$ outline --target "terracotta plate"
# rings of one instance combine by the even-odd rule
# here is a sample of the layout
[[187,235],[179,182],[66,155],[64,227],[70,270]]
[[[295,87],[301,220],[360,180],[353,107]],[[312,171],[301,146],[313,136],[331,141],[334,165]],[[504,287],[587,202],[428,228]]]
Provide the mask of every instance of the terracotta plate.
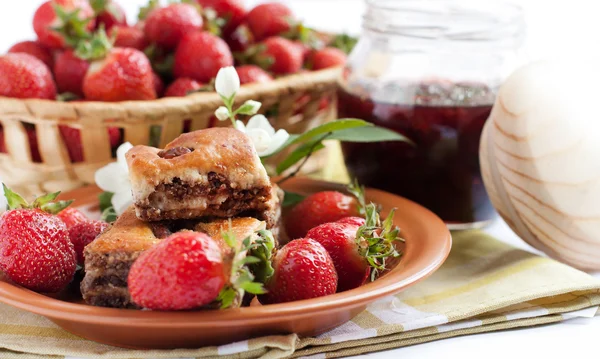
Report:
[[[449,253],[451,245],[451,236],[443,222],[430,211],[406,199],[381,191],[369,189],[367,193],[368,200],[381,204],[385,215],[391,208],[396,207],[396,223],[401,229],[406,242],[404,254],[391,270],[374,282],[356,289],[320,298],[282,304],[262,306],[258,304],[243,308],[220,311],[173,312],[159,312],[93,307],[82,303],[75,282],[70,291],[51,297],[29,291],[0,278],[0,301],[25,310],[45,316],[69,332],[94,341],[123,347],[140,348],[177,348],[224,344],[253,337],[276,334],[295,333],[302,335],[317,335],[344,323],[365,309],[368,304],[379,298],[397,293],[430,275],[443,263]],[[306,179],[294,179],[285,183],[284,189],[305,194],[326,190],[342,189],[339,185]],[[87,206],[97,211],[96,197],[99,191],[96,187],[87,187],[66,194],[62,197],[76,198],[76,206]]]

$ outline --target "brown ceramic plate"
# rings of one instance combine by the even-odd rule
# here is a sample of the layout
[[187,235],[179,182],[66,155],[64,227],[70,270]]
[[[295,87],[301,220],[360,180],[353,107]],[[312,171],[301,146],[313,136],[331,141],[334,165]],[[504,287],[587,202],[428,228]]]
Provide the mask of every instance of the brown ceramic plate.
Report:
[[[391,208],[396,207],[395,223],[402,229],[402,234],[406,241],[403,257],[388,272],[375,281],[356,289],[324,297],[282,304],[263,306],[259,304],[243,308],[217,311],[175,312],[159,312],[95,307],[83,304],[74,284],[70,293],[64,293],[51,297],[36,293],[10,283],[0,277],[0,301],[18,308],[45,316],[66,330],[76,335],[99,342],[123,347],[140,348],[177,348],[224,344],[253,337],[276,334],[295,333],[302,335],[317,335],[344,323],[365,309],[368,304],[379,298],[397,293],[432,274],[444,261],[449,253],[451,245],[451,236],[443,222],[430,211],[406,199],[378,190],[368,189],[366,193],[368,200],[381,204],[385,215]],[[341,190],[341,185],[305,179],[293,179],[281,186],[287,190],[305,194],[326,190]],[[76,200],[75,205],[87,207],[97,211],[97,195],[100,191],[95,187],[87,187],[63,195]]]

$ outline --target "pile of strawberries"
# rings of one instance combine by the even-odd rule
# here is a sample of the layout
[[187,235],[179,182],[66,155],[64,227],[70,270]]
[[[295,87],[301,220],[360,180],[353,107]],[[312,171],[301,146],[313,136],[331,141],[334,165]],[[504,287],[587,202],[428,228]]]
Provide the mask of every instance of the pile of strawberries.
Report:
[[[220,67],[235,65],[242,84],[268,82],[279,76],[343,65],[346,58],[345,52],[328,44],[344,47],[335,37],[320,34],[303,26],[288,7],[279,3],[264,3],[248,11],[241,0],[183,0],[162,6],[155,0],[140,10],[138,23],[128,24],[124,11],[115,0],[50,0],[41,5],[34,14],[33,25],[38,40],[20,42],[11,47],[6,55],[0,56],[0,96],[19,98],[34,98],[67,101],[107,101],[151,100],[161,97],[183,96],[196,91],[212,91],[212,83]],[[84,160],[79,129],[61,125],[60,129],[72,162],[80,162]],[[34,126],[26,125],[33,162],[41,162]],[[112,149],[122,142],[122,135],[118,128],[108,128]],[[6,153],[3,131],[0,126],[0,153]]]

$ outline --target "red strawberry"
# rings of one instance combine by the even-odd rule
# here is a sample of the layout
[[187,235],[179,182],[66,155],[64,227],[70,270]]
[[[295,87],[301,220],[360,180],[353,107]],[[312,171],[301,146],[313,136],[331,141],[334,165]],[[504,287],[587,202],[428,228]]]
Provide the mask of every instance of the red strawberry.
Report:
[[226,267],[220,247],[212,238],[202,233],[184,231],[173,234],[149,250],[145,252],[136,260],[131,268],[128,279],[128,286],[133,301],[141,307],[156,310],[184,310],[198,308],[214,301],[228,281],[225,271]]
[[[84,161],[84,157],[81,136],[81,130],[68,126],[60,125],[59,128],[60,133],[67,148],[71,162],[76,163]],[[108,131],[111,148],[116,148],[121,143],[121,136],[119,128],[115,127],[108,127]]]
[[83,96],[82,86],[84,78],[90,65],[88,61],[80,58],[76,56],[73,50],[67,50],[57,55],[54,67],[54,74],[59,92],[70,92],[80,97]]
[[34,126],[32,125],[26,124],[25,127],[27,133],[30,151],[32,159],[32,161],[38,163],[42,162],[42,161],[39,149],[36,131]]
[[149,60],[141,51],[131,48],[115,48],[110,50],[104,59],[93,62],[86,75],[83,82],[83,90],[86,99],[97,101],[106,101],[151,100],[156,98],[156,92],[154,86],[153,71]]
[[87,220],[89,221],[82,222],[69,229],[69,236],[70,240],[73,244],[75,252],[77,256],[77,261],[80,265],[84,263],[84,248],[103,232],[110,226],[107,222],[94,220]]
[[266,69],[277,74],[289,74],[296,73],[301,69],[303,61],[303,53],[301,48],[295,43],[282,37],[270,37],[259,45],[265,48],[257,56],[256,62]]
[[273,78],[265,71],[259,67],[255,65],[244,65],[242,66],[236,67],[236,70],[240,79],[240,84],[261,83],[273,81]]
[[285,224],[287,233],[290,238],[304,238],[310,229],[324,223],[334,222],[343,218],[358,215],[358,203],[356,199],[352,197],[336,191],[325,191],[316,193],[307,197],[290,210],[290,213]]
[[239,26],[226,37],[227,42],[230,47],[231,51],[238,52],[244,52],[247,50],[255,43],[254,36],[246,24],[242,24]]
[[123,47],[134,48],[142,51],[149,45],[142,30],[136,27],[129,26],[123,25],[116,25],[111,28],[110,33],[115,38],[114,47]]
[[[220,68],[229,66],[233,66],[233,57],[227,44],[221,39],[207,32],[194,32],[186,35],[181,41],[177,49],[175,54],[174,73],[176,77],[188,77],[196,80],[200,82],[207,83],[216,76]],[[198,61],[199,54],[202,54],[202,60]]]
[[194,32],[202,29],[203,24],[203,20],[197,8],[192,5],[183,3],[174,3],[165,7],[157,8],[151,11],[145,21],[144,31],[148,40],[166,49],[175,49],[185,34]]
[[[331,257],[339,277],[338,288],[339,292],[356,288],[364,284],[369,278],[372,273],[371,279],[375,278],[378,273],[386,268],[386,258],[391,257],[396,257],[400,255],[394,247],[394,242],[400,241],[398,228],[393,226],[393,211],[383,224],[379,221],[379,215],[374,204],[366,206],[367,222],[355,217],[345,218],[337,222],[322,224],[308,231],[306,236],[322,244]],[[358,224],[363,222],[364,227]]]
[[2,126],[0,126],[0,153],[7,153],[7,149],[6,147],[4,135],[4,131]]
[[[51,0],[44,3],[36,10],[33,20],[33,26],[40,42],[46,46],[52,48],[60,49],[66,47],[69,43],[72,47],[78,39],[83,37],[87,31],[92,30],[95,25],[94,12],[87,0]],[[54,29],[60,28],[59,32]],[[58,9],[58,13],[54,10]]]
[[160,76],[153,72],[153,79],[154,87],[157,97],[162,97],[165,90],[165,86],[163,81]]
[[165,93],[165,97],[173,97],[186,96],[190,92],[201,88],[202,84],[194,80],[189,78],[182,77],[175,80],[167,89]]
[[269,292],[259,297],[260,302],[264,304],[282,303],[319,297],[334,294],[337,288],[338,276],[331,258],[323,246],[314,240],[303,238],[288,243],[276,253],[273,262],[274,273],[265,286]]
[[360,217],[345,217],[347,218],[343,218],[335,222],[338,223],[345,224],[349,224],[354,225],[358,227],[363,226],[365,223],[366,222],[364,218]]
[[333,67],[343,66],[345,64],[347,56],[342,50],[335,48],[325,48],[315,52],[312,56],[310,60],[312,63],[312,70],[318,70]]
[[277,36],[290,30],[294,17],[292,11],[286,6],[280,3],[264,3],[253,8],[247,15],[246,21],[250,29],[258,42],[271,36]]
[[68,230],[74,226],[80,223],[90,221],[82,212],[75,208],[68,207],[58,213],[57,215],[65,224]]
[[216,13],[218,17],[226,20],[226,24],[223,28],[223,34],[228,35],[241,24],[245,18],[247,13],[246,9],[242,0],[196,0],[203,9],[213,9]]
[[52,68],[54,61],[51,51],[39,42],[37,41],[24,41],[14,44],[8,51],[8,53],[25,53],[33,56],[37,58],[46,64],[50,68]]
[[0,96],[23,98],[55,99],[56,95],[56,87],[50,71],[44,63],[35,57],[24,53],[11,53],[0,57]]
[[107,32],[115,25],[120,26],[127,26],[127,21],[125,12],[121,6],[114,1],[110,0],[90,0],[90,3],[96,15],[96,27],[103,25]]
[[73,278],[76,268],[76,258],[74,248],[68,237],[68,232],[65,225],[60,218],[52,214],[68,205],[68,202],[51,203],[59,193],[44,196],[37,199],[32,207],[23,198],[5,187],[4,189],[10,210],[4,213],[0,218],[0,269],[14,282],[29,289],[40,292],[57,292],[64,288]]

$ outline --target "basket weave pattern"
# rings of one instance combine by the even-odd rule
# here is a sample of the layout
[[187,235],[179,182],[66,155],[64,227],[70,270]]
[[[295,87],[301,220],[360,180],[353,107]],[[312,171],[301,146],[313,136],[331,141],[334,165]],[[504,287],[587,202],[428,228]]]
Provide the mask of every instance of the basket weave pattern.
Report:
[[[172,97],[149,101],[133,101],[113,103],[97,102],[61,102],[32,99],[25,100],[0,97],[0,122],[4,130],[4,137],[7,153],[0,153],[0,175],[6,184],[27,195],[39,194],[44,192],[73,189],[94,181],[94,174],[97,169],[114,160],[107,127],[117,127],[122,129],[122,139],[135,145],[150,143],[151,128],[158,125],[161,129],[159,147],[163,147],[183,132],[185,120],[191,120],[191,131],[203,129],[212,125],[229,126],[230,122],[211,121],[215,110],[223,103],[215,92],[191,94],[185,97]],[[290,133],[299,133],[334,118],[336,114],[335,91],[339,69],[329,69],[279,78],[272,82],[242,86],[236,98],[238,105],[250,99],[262,102],[261,113],[272,114],[270,120],[275,129],[284,128]],[[84,162],[72,163],[58,126],[68,126],[80,129],[84,156]],[[33,162],[25,124],[34,125],[42,163]],[[306,167],[307,171],[315,168],[324,159],[322,155],[313,157]],[[323,96],[331,99],[325,109],[319,109]],[[275,163],[286,154],[281,154],[268,161]]]

